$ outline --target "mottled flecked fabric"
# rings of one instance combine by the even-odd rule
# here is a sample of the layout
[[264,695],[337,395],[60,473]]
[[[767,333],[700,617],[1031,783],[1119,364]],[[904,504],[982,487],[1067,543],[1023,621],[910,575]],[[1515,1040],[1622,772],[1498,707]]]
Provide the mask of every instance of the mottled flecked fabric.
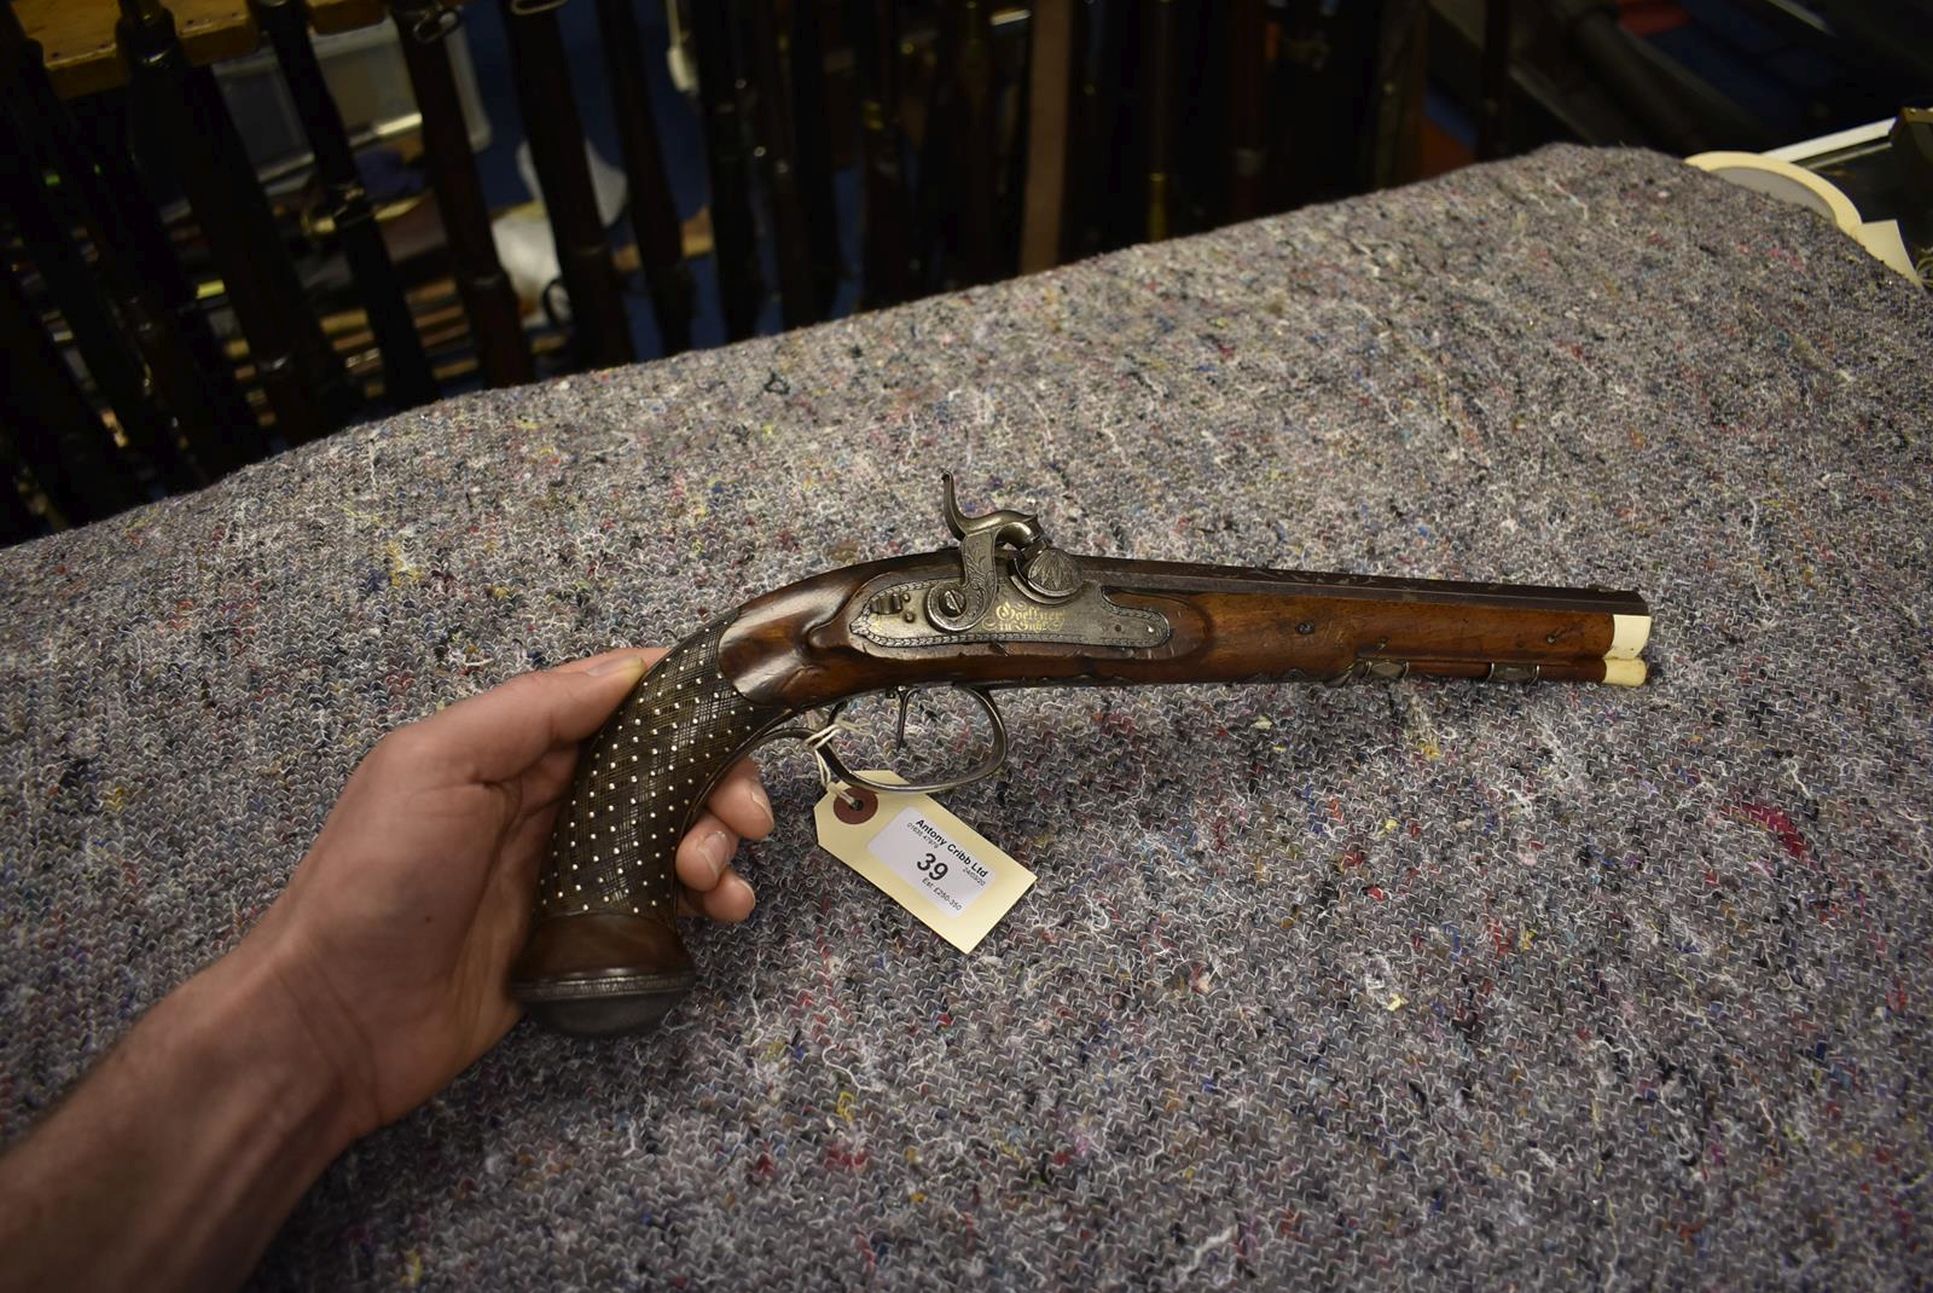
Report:
[[764,901],[747,926],[692,931],[703,985],[657,1036],[595,1043],[520,1028],[431,1105],[347,1153],[298,1209],[257,1275],[262,1287],[989,1286],[1900,1287],[1927,1270],[1933,800],[1928,301],[1818,220],[1646,153],[1562,150],[726,350],[443,403],[282,456],[201,493],[0,555],[0,1135],[11,1141],[154,1000],[233,942],[280,889],[355,762],[387,728],[536,665],[687,632],[755,592],[830,565],[939,545],[936,472],[960,471],[969,506],[1036,509],[1063,546],[1112,555],[1640,589],[1658,618],[1645,689],[1432,683],[1012,695],[1010,770],[947,801],[1041,878],[974,955],[961,956],[813,845],[809,759],[770,763],[780,828],[744,859]]

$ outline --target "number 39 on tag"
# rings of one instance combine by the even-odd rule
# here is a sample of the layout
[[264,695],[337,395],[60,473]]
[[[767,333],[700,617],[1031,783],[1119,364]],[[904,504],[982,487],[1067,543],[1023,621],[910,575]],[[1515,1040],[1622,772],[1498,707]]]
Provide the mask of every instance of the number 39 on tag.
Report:
[[[821,846],[862,875],[963,952],[970,952],[1031,886],[1036,877],[925,794],[880,794],[835,783],[816,806],[815,815]],[[890,773],[862,773],[873,780],[890,780]]]

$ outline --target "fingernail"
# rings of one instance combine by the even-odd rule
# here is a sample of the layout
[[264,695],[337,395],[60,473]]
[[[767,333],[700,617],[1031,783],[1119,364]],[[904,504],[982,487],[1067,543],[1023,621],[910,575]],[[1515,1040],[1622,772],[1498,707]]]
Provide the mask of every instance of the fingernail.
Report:
[[635,676],[641,676],[644,671],[644,664],[642,656],[633,654],[618,657],[602,662],[587,671],[588,676],[599,676],[627,670]]
[[712,871],[714,880],[721,874],[729,861],[733,850],[727,836],[722,832],[713,832],[700,843],[700,853]]
[[775,825],[775,817],[772,805],[766,792],[756,779],[749,784],[754,805],[763,813],[767,831]]

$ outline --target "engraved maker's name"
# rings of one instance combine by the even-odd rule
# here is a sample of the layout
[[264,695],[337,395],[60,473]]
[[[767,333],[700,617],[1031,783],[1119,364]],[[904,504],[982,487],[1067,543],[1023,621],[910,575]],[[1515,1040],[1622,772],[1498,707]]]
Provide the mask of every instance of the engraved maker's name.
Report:
[[1057,608],[1037,607],[1003,601],[994,607],[991,619],[1001,628],[1025,632],[1048,632],[1063,629],[1066,616]]

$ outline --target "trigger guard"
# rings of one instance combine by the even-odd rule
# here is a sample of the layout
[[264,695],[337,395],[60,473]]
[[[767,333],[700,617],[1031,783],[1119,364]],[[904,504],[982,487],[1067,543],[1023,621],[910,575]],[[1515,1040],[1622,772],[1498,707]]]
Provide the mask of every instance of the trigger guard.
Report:
[[[853,772],[831,747],[829,738],[839,726],[839,715],[857,696],[841,700],[831,710],[826,722],[817,729],[784,728],[770,733],[766,740],[790,737],[805,740],[824,765],[830,777],[846,784],[880,793],[913,793],[934,794],[976,783],[990,777],[1004,765],[1009,751],[1009,739],[1003,716],[985,689],[947,682],[943,687],[961,692],[972,698],[986,715],[993,735],[993,748],[985,759],[961,776],[927,782],[882,783]],[[937,688],[900,688],[902,707],[913,691]]]

